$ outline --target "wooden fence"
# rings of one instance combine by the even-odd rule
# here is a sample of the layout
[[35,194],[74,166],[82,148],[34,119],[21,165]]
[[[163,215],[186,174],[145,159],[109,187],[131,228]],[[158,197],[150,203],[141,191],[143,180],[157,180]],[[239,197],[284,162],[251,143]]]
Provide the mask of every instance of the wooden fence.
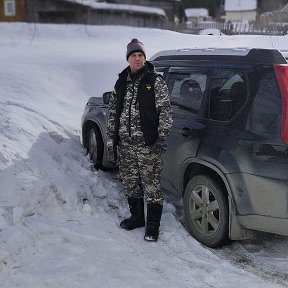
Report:
[[165,24],[163,28],[184,33],[193,34],[199,34],[200,31],[206,29],[218,29],[223,33],[229,35],[238,35],[242,34],[257,35],[286,35],[288,32],[288,23],[283,23],[267,24],[265,25],[261,23],[256,22],[252,23],[245,23],[237,22],[233,23],[227,22],[223,22],[205,21],[207,22],[187,23],[183,23],[177,24],[169,22]]

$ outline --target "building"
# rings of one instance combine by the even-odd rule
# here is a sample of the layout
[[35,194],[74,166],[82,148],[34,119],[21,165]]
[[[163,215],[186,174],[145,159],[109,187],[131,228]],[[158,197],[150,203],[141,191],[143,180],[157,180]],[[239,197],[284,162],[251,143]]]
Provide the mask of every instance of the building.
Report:
[[15,21],[26,21],[27,17],[27,0],[0,0],[0,21],[4,22]]
[[287,24],[288,22],[288,4],[287,4],[280,10],[278,10],[264,13],[260,15],[260,22],[263,24],[275,24],[273,23],[282,24]]
[[162,28],[166,20],[166,16],[165,11],[159,8],[148,7],[137,5],[124,4],[104,3],[98,3],[94,1],[72,0],[67,0],[65,1],[73,3],[77,2],[79,6],[80,4],[85,10],[85,19],[87,20],[86,24],[95,25],[123,25],[139,27],[145,27]]
[[209,19],[209,14],[208,9],[204,8],[187,8],[186,10],[185,8],[185,13],[187,21],[192,22],[201,22],[206,20]]
[[182,19],[184,15],[184,11],[183,7],[182,2],[181,0],[107,0],[104,2],[110,3],[127,4],[131,4],[144,6],[149,7],[159,8],[164,10],[168,20],[173,22],[176,16],[182,23],[181,19]]
[[225,18],[228,23],[228,21],[233,22],[245,22],[256,21],[257,15],[257,0],[225,0],[224,11],[225,9],[226,18]]
[[69,23],[95,25],[123,25],[139,27],[143,27],[162,28],[166,20],[166,15],[163,9],[158,8],[135,5],[98,2],[95,0],[15,0],[0,0],[3,4],[0,10],[0,21],[21,21],[37,23]]

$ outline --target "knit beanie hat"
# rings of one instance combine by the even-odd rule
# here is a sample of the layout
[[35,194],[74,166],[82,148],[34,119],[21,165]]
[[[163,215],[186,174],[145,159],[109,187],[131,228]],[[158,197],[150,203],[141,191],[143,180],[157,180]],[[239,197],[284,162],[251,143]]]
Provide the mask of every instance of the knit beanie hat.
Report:
[[134,53],[137,52],[141,52],[144,56],[146,59],[146,52],[145,54],[144,44],[137,39],[135,38],[133,39],[132,39],[130,43],[127,46],[127,51],[126,58],[128,61],[129,56]]

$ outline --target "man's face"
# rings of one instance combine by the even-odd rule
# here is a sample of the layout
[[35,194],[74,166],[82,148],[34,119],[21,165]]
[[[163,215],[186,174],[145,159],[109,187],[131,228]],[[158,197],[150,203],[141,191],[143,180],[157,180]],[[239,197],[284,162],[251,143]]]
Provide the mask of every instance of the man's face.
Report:
[[140,52],[136,52],[132,54],[131,54],[128,59],[128,62],[130,66],[130,68],[133,74],[139,70],[144,67],[145,61],[145,56]]

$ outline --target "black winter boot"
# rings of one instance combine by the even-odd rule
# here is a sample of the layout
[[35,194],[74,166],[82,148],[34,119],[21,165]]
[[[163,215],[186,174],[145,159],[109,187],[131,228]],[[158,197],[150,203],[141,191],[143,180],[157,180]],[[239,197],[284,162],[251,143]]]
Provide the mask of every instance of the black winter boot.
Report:
[[147,206],[147,222],[145,234],[144,239],[147,241],[156,241],[158,240],[159,232],[159,228],[162,214],[163,206],[163,205],[156,203],[148,203]]
[[129,196],[128,201],[129,207],[131,215],[129,218],[125,219],[120,223],[120,227],[121,227],[126,230],[132,230],[136,228],[144,227],[145,225],[144,205],[144,201],[143,198],[130,198]]

